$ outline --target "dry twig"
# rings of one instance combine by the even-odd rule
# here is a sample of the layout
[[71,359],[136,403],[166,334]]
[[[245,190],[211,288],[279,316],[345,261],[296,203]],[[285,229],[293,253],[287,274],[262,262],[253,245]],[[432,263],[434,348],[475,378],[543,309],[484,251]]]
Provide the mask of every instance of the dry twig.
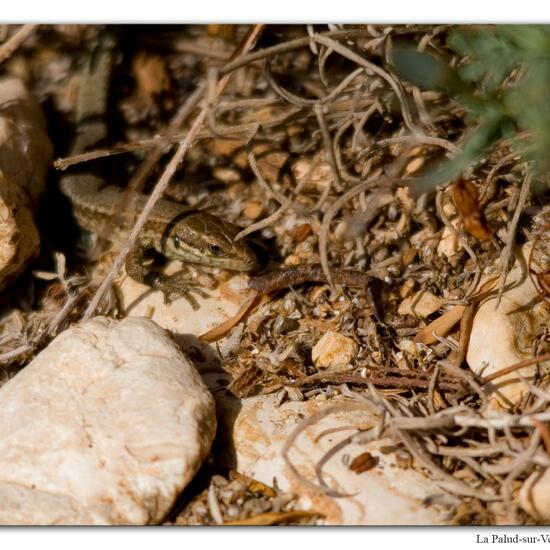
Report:
[[519,220],[524,208],[529,194],[532,177],[531,171],[529,172],[522,183],[518,200],[512,219],[510,222],[507,233],[506,244],[501,255],[500,262],[500,272],[501,278],[495,310],[499,307],[504,290],[506,279],[511,267],[511,262],[512,250],[515,240],[516,231]]

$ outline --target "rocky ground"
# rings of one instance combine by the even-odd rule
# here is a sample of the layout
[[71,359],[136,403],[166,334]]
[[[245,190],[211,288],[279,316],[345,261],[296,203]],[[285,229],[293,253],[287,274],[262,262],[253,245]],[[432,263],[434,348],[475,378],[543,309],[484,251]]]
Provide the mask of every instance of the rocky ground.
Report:
[[[546,490],[550,448],[547,372],[550,360],[548,181],[537,157],[536,103],[511,92],[529,89],[529,62],[505,65],[495,84],[494,64],[467,51],[470,35],[490,42],[495,31],[441,25],[165,26],[2,26],[0,38],[0,249],[0,486],[2,523],[91,524],[528,524],[548,522],[550,508]],[[92,173],[131,192],[150,194],[164,190],[164,197],[234,222],[259,259],[257,270],[243,275],[173,262],[166,273],[180,270],[199,287],[198,310],[184,297],[170,300],[115,268],[122,249],[80,230],[58,185],[61,173]],[[480,132],[503,98],[507,99],[507,125]]]

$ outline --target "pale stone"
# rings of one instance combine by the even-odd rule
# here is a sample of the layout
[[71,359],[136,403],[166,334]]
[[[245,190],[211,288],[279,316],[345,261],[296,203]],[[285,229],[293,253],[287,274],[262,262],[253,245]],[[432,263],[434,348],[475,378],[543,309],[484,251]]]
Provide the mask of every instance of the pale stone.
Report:
[[398,342],[398,346],[400,350],[408,353],[415,356],[418,354],[421,344],[414,343],[412,340],[407,339],[403,339]]
[[411,196],[410,187],[398,187],[395,192],[395,196],[400,203],[403,209],[407,212],[412,212],[415,207],[415,200]]
[[[135,281],[126,275],[120,282],[121,307],[125,315],[136,317],[149,317],[160,326],[175,334],[200,336],[236,314],[239,308],[255,293],[248,288],[248,275],[242,274],[234,274],[227,280],[218,285],[215,289],[206,289],[207,297],[202,297],[196,293],[191,293],[200,305],[199,310],[194,310],[189,302],[183,297],[177,297],[167,304],[162,292],[153,290],[149,287]],[[172,274],[182,267],[180,262],[171,262],[164,271],[168,274]]]
[[246,204],[243,212],[244,216],[249,219],[254,220],[258,218],[262,214],[263,210],[263,203],[255,201],[251,201]]
[[214,400],[197,372],[165,331],[149,320],[129,318],[119,322],[99,317],[64,331],[24,369],[0,389],[0,524],[154,524],[162,520],[182,490],[193,477],[210,448],[216,428]]
[[409,240],[409,244],[414,247],[418,249],[429,239],[433,236],[431,228],[425,227],[410,236]]
[[409,162],[406,167],[403,173],[403,178],[409,177],[416,172],[418,172],[424,165],[426,161],[426,157],[416,157]]
[[[527,271],[527,267],[530,254],[530,244],[517,250],[516,261],[506,280],[506,289],[503,294],[500,304],[497,309],[498,296],[497,289],[479,307],[474,317],[466,359],[471,370],[480,377],[484,377],[532,357],[534,338],[543,325],[550,326],[550,306],[541,299]],[[537,368],[534,364],[502,376],[487,384],[485,389],[492,406],[498,408],[503,405],[506,409],[518,403],[529,389],[522,381],[518,375],[528,380],[532,380]],[[538,363],[542,369],[550,367],[550,361]]]
[[519,503],[523,509],[537,520],[543,520],[547,523],[550,519],[550,470],[546,469],[541,472],[539,471],[533,473],[526,479],[521,488],[519,494]]
[[401,302],[398,309],[398,315],[412,315],[424,318],[439,310],[444,305],[444,301],[429,291],[421,290],[412,296],[408,297]]
[[455,232],[451,228],[446,226],[443,230],[440,240],[437,247],[437,253],[439,257],[453,258],[462,248],[462,246],[457,238],[456,233],[456,227],[458,223],[457,221],[451,222],[455,228]]
[[241,177],[238,171],[232,168],[226,167],[218,167],[213,170],[213,176],[220,181],[226,184],[234,183],[240,181]]
[[357,352],[357,343],[352,339],[334,331],[327,331],[315,345],[312,350],[312,360],[315,366],[321,368],[338,369],[342,368],[351,363]]
[[407,298],[414,287],[415,283],[416,282],[412,279],[407,279],[402,285],[399,291],[399,296],[403,299]]
[[305,158],[301,158],[294,163],[291,168],[294,178],[297,182],[302,182],[303,179],[306,179],[306,188],[316,188],[322,191],[329,183],[332,177],[332,173],[330,165],[325,161],[318,161],[312,166],[312,161]]
[[52,153],[52,146],[46,132],[46,123],[38,103],[32,98],[22,82],[18,78],[8,77],[0,80],[0,291],[14,281],[18,276],[38,254],[40,245],[40,237],[34,221],[34,214],[37,204],[45,186],[47,174]]
[[[276,395],[260,396],[238,400],[229,396],[224,392],[216,392],[216,398],[221,426],[219,431],[227,439],[221,446],[227,451],[219,459],[222,466],[236,468],[239,472],[272,486],[274,482],[283,490],[299,496],[298,507],[324,514],[323,523],[333,525],[436,525],[445,523],[448,511],[438,506],[424,504],[427,498],[435,494],[441,494],[442,490],[416,467],[400,468],[398,451],[388,453],[383,447],[395,448],[392,440],[386,437],[367,443],[351,443],[342,449],[324,465],[323,474],[328,486],[348,496],[333,496],[311,486],[308,482],[318,484],[314,467],[328,450],[338,442],[354,433],[355,428],[367,429],[377,424],[376,411],[356,410],[339,411],[306,428],[299,436],[289,452],[289,457],[302,478],[297,478],[283,459],[282,450],[289,437],[301,421],[342,400],[287,401],[278,407]],[[365,452],[371,453],[379,462],[371,469],[358,475],[343,461],[347,454],[350,460]],[[219,386],[219,374],[213,373],[206,377],[213,387]],[[327,435],[317,439],[325,430]]]

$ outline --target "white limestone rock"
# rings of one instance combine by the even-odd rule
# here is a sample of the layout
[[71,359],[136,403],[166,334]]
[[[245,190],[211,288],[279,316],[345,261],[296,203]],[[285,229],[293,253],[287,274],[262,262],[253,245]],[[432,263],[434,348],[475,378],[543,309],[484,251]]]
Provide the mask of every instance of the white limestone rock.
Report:
[[19,79],[11,77],[0,78],[0,291],[10,285],[38,254],[40,246],[40,236],[34,220],[34,214],[41,195],[45,187],[52,151],[52,146],[46,131],[46,122],[39,105]]
[[[471,370],[478,376],[489,376],[508,367],[533,357],[533,341],[543,326],[550,327],[550,308],[546,302],[540,299],[539,293],[528,273],[529,258],[531,249],[529,242],[517,251],[516,260],[506,280],[506,285],[498,310],[496,306],[498,299],[497,290],[481,304],[475,314],[466,359]],[[522,379],[532,381],[538,368],[534,365],[530,365],[516,371],[503,375],[484,386],[492,407],[497,410],[512,407],[519,403],[529,389]],[[539,364],[541,369],[548,368],[550,362],[546,361]]]
[[545,470],[535,472],[528,477],[523,484],[519,492],[519,502],[522,508],[533,517],[539,521],[544,521],[546,524],[550,519],[550,469],[543,469]]
[[327,368],[331,370],[338,370],[350,364],[357,353],[358,349],[357,343],[352,339],[339,333],[332,331],[327,331],[319,340],[312,349],[312,360],[315,366],[319,368]]
[[216,429],[214,401],[198,373],[165,331],[149,320],[140,318],[128,318],[119,322],[99,317],[63,332],[23,370],[0,389],[0,524],[153,524],[159,522],[169,510],[179,493],[193,477],[210,448]]
[[[419,467],[404,467],[398,463],[398,450],[388,453],[385,448],[396,448],[393,441],[386,437],[367,443],[351,443],[337,453],[323,468],[323,475],[330,487],[348,495],[339,497],[326,494],[309,486],[305,480],[318,484],[314,466],[335,444],[354,433],[355,428],[367,429],[376,424],[376,411],[354,410],[339,411],[306,428],[297,439],[289,452],[289,457],[302,478],[297,478],[284,461],[282,451],[288,439],[303,420],[341,401],[327,399],[302,401],[287,401],[278,406],[278,395],[257,396],[238,400],[223,392],[216,392],[216,398],[219,412],[220,428],[225,455],[217,458],[223,466],[235,468],[240,472],[269,485],[275,484],[281,489],[299,496],[298,508],[322,513],[326,524],[335,525],[439,525],[444,523],[448,511],[443,507],[424,503],[433,495],[442,495],[442,489],[422,473]],[[350,460],[365,452],[371,453],[377,463],[374,467],[360,474],[353,472],[343,459],[347,454]],[[219,385],[217,372],[206,376],[213,386]]]
[[[198,336],[210,330],[234,315],[253,293],[248,287],[248,274],[235,274],[214,289],[206,289],[207,299],[196,293],[192,294],[201,307],[196,311],[184,297],[174,298],[170,303],[166,303],[163,293],[135,281],[126,275],[119,284],[122,309],[125,315],[135,317],[149,317],[160,326],[177,335],[190,335]],[[181,269],[181,262],[173,261],[166,267],[165,274],[170,275]]]

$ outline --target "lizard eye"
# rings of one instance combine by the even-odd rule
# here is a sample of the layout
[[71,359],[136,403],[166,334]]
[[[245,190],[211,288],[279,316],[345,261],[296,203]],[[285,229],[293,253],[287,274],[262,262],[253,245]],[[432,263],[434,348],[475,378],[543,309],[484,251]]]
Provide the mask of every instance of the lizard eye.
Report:
[[219,256],[222,252],[222,248],[220,246],[213,244],[212,244],[208,246],[208,248],[210,253],[215,256]]
[[175,248],[179,248],[181,244],[180,236],[176,235],[173,237],[173,243],[175,247]]

